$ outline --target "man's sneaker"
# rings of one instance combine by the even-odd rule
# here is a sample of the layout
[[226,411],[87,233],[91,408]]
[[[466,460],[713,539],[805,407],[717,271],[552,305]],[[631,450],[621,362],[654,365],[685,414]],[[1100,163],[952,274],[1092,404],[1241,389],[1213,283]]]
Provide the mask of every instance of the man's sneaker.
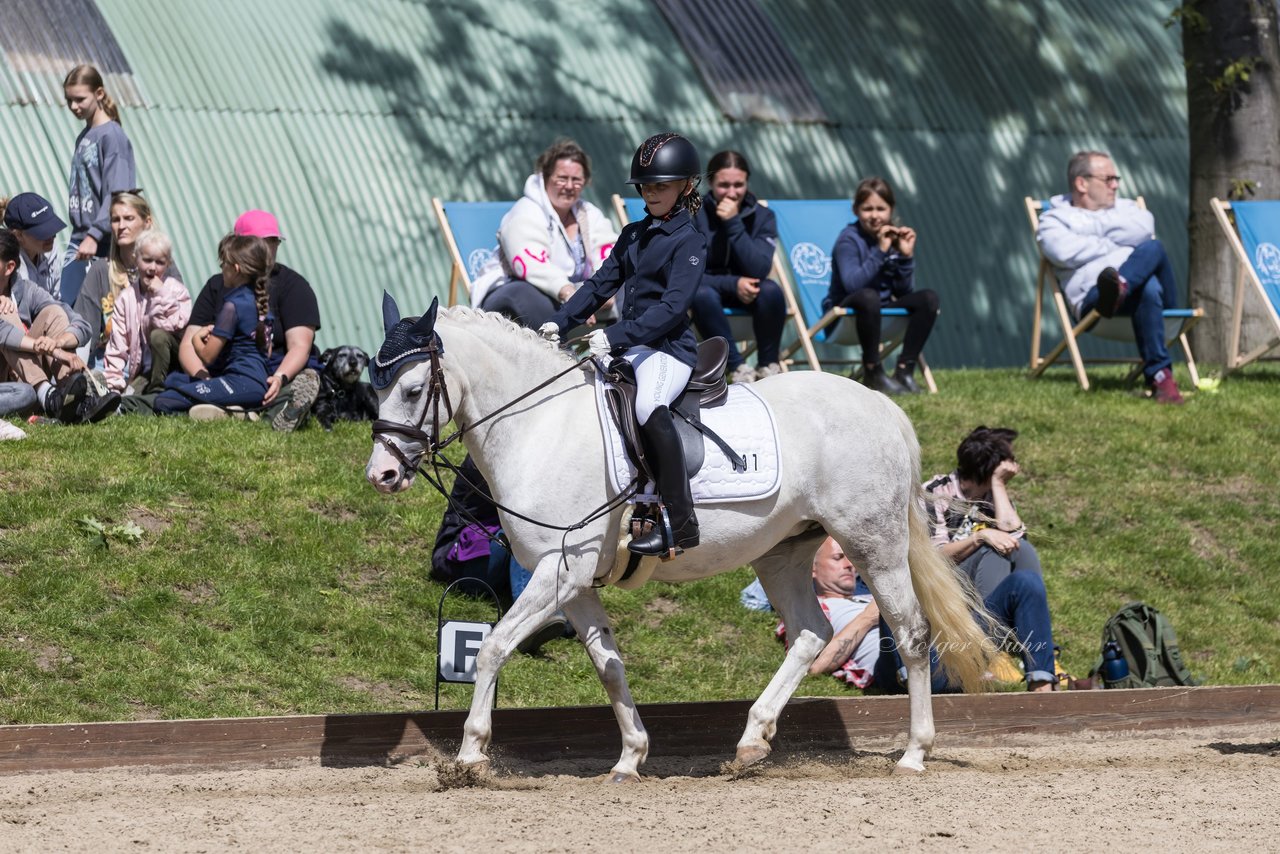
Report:
[[109,391],[102,395],[90,394],[85,397],[78,411],[78,423],[97,423],[118,410],[122,399],[120,393]]
[[1097,281],[1098,292],[1099,296],[1096,308],[1100,315],[1106,318],[1114,317],[1119,311],[1128,293],[1128,284],[1115,268],[1107,267],[1099,275]]
[[755,369],[745,362],[736,367],[731,376],[732,383],[748,383],[753,382],[758,378]]
[[64,424],[80,423],[77,418],[82,403],[88,395],[88,380],[83,372],[76,372],[56,383],[46,396],[45,407],[46,414],[56,418]]
[[1176,382],[1170,369],[1161,369],[1152,379],[1152,385],[1154,392],[1154,398],[1158,403],[1174,405],[1182,405],[1185,401],[1178,388]]
[[20,440],[26,438],[27,434],[18,427],[5,420],[0,419],[0,441],[9,440]]
[[757,379],[761,379],[780,374],[784,371],[779,362],[774,362],[757,369]]
[[305,420],[319,393],[320,382],[318,373],[313,369],[308,368],[300,372],[290,384],[291,398],[282,410],[272,419],[272,428],[277,431],[291,432],[297,429]]

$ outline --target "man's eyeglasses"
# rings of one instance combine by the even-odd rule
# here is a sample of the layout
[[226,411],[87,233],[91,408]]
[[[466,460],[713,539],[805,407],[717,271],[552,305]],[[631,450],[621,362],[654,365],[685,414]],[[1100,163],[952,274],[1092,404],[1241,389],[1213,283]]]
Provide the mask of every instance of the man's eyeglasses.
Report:
[[1094,178],[1101,181],[1108,186],[1114,185],[1118,187],[1121,182],[1121,176],[1113,174],[1111,175],[1100,175],[1086,174],[1085,177],[1090,178]]
[[556,188],[577,187],[581,187],[585,186],[585,179],[577,177],[569,177],[553,176],[552,183]]

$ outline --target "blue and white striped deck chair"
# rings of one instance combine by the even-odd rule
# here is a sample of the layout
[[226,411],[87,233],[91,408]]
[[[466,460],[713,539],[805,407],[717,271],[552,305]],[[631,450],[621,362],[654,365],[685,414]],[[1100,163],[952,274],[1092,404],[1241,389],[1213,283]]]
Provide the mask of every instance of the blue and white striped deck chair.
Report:
[[[1084,366],[1085,360],[1077,343],[1081,335],[1088,333],[1105,340],[1135,343],[1131,317],[1117,315],[1112,318],[1103,318],[1095,309],[1077,322],[1073,320],[1059,283],[1048,261],[1040,254],[1033,324],[1029,379],[1037,378],[1065,352],[1069,351],[1081,389],[1088,391],[1089,382]],[[1199,377],[1187,333],[1205,314],[1200,308],[1168,309],[1163,312],[1166,340],[1171,346],[1175,341],[1181,344],[1193,386],[1199,383]],[[1043,326],[1043,305],[1046,292],[1051,294],[1064,337],[1046,356],[1040,354]],[[1024,201],[1034,237],[1038,229],[1039,214],[1047,207],[1047,202],[1027,196]],[[1142,370],[1140,360],[1125,379],[1132,382]],[[1134,201],[1145,210],[1145,202],[1141,196]],[[1088,359],[1092,362],[1118,361],[1113,359]],[[1128,363],[1134,359],[1118,360]]]
[[[853,309],[836,307],[824,312],[822,305],[829,291],[832,268],[831,252],[839,234],[852,219],[852,201],[846,198],[821,200],[772,200],[770,206],[777,218],[780,239],[794,275],[794,291],[798,294],[805,319],[809,325],[805,331],[805,340],[812,344],[848,347],[859,345]],[[907,309],[887,306],[882,309],[882,337],[880,354],[883,359],[901,344],[907,328]],[[919,362],[922,375],[930,392],[937,393],[937,386],[922,354]],[[861,360],[824,356],[823,361],[832,364],[858,364]],[[798,341],[783,353],[788,355],[801,345]],[[815,369],[820,369],[816,356],[812,359]]]
[[[722,310],[730,320],[730,328],[744,358],[754,352],[756,345],[751,314],[743,309],[727,307]],[[770,276],[783,290],[789,317],[794,318],[798,339],[803,340],[804,326],[794,292],[782,273],[782,263],[776,251]],[[621,225],[640,220],[645,216],[645,205],[643,199],[638,197],[624,197],[614,193],[612,200],[615,212]],[[785,370],[789,365],[788,357],[795,351],[794,347],[780,355]],[[818,369],[810,347],[806,346],[805,351],[812,367]],[[761,204],[767,207],[770,203],[761,200]]]
[[456,305],[458,284],[465,286],[469,300],[472,280],[496,255],[498,245],[497,234],[502,218],[512,207],[513,202],[473,202],[443,201],[433,197],[432,204],[439,221],[444,241],[452,262],[449,285],[448,306]]
[[[1211,202],[1215,215],[1236,257],[1237,273],[1233,304],[1232,330],[1225,374],[1264,357],[1280,346],[1280,201],[1224,202],[1214,197]],[[1242,355],[1240,351],[1246,289],[1246,281],[1260,298],[1266,320],[1271,327],[1271,334],[1265,343]]]

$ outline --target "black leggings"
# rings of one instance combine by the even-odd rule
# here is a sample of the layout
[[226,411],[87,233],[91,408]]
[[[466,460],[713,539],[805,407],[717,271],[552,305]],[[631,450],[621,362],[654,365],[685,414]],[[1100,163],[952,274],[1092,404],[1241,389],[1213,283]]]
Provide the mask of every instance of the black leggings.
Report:
[[[933,290],[917,290],[897,298],[885,307],[905,308],[908,312],[908,325],[898,363],[916,362],[935,323],[939,308],[939,298]],[[863,353],[862,358],[864,365],[874,365],[880,362],[879,352],[881,337],[881,306],[879,290],[872,288],[863,288],[855,291],[842,301],[841,306],[852,308],[857,312],[854,319]]]

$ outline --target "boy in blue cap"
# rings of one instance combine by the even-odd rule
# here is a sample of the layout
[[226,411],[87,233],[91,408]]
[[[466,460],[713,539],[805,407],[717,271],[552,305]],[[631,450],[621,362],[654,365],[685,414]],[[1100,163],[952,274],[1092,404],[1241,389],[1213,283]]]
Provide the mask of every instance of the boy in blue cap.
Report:
[[63,258],[54,249],[54,238],[67,225],[54,211],[49,201],[34,192],[23,192],[9,200],[7,206],[1,205],[4,225],[17,237],[21,249],[17,277],[33,284],[60,300],[60,287]]

